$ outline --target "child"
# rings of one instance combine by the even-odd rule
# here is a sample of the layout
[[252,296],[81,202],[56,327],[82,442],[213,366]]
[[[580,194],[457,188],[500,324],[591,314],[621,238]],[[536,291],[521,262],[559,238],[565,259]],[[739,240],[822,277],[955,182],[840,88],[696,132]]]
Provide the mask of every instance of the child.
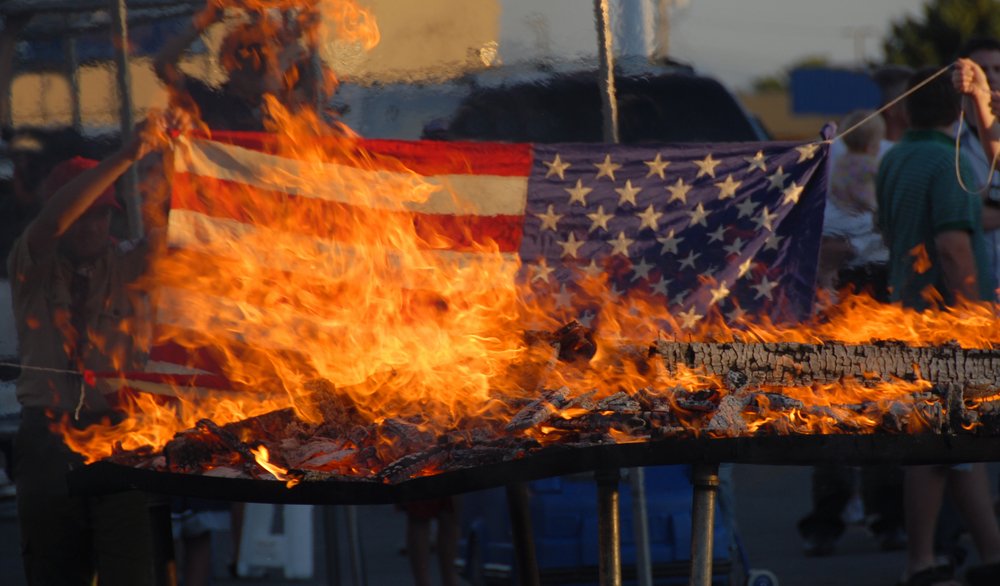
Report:
[[[830,188],[825,214],[819,281],[821,286],[830,289],[852,283],[859,289],[874,287],[874,293],[879,297],[884,267],[888,260],[888,251],[875,227],[874,214],[876,209],[875,180],[877,174],[879,149],[885,135],[885,124],[881,116],[874,116],[841,138],[848,151],[833,162],[830,178]],[[849,129],[873,113],[868,110],[857,110],[845,116],[840,128]]]

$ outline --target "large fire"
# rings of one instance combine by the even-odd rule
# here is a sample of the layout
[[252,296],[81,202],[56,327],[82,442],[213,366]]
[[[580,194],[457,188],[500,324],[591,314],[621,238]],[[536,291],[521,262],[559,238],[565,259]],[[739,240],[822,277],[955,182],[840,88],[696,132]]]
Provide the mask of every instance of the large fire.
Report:
[[[447,252],[450,234],[428,233],[414,224],[411,211],[448,192],[390,158],[363,151],[352,131],[322,119],[312,108],[290,109],[270,95],[265,102],[273,141],[267,152],[299,162],[295,169],[275,169],[259,183],[284,185],[286,193],[321,194],[326,206],[291,196],[272,197],[268,206],[245,204],[255,195],[234,183],[220,184],[215,204],[228,206],[257,229],[230,233],[203,252],[174,251],[158,258],[148,277],[153,304],[183,317],[158,328],[154,346],[170,343],[202,355],[206,347],[233,387],[219,392],[179,381],[172,400],[138,392],[127,403],[128,417],[118,424],[64,431],[69,445],[91,462],[126,451],[159,451],[178,434],[204,428],[206,419],[220,426],[283,411],[310,425],[337,423],[341,428],[396,420],[409,421],[428,443],[454,429],[504,428],[524,405],[557,388],[566,399],[546,404],[567,422],[617,396],[654,398],[680,411],[691,408],[698,393],[736,394],[732,384],[696,368],[669,368],[645,350],[659,339],[762,343],[779,342],[865,344],[875,340],[895,340],[917,347],[957,342],[962,348],[993,348],[1000,335],[1000,322],[992,305],[967,303],[945,311],[916,312],[876,302],[866,295],[848,295],[813,321],[791,328],[749,318],[729,325],[712,315],[687,328],[660,304],[633,298],[626,304],[606,303],[592,335],[593,350],[559,361],[560,345],[534,341],[529,331],[556,331],[568,320],[547,303],[528,302],[515,277],[520,267],[517,257],[487,244],[466,253]],[[757,401],[744,434],[765,426],[791,433],[832,433],[850,419],[857,433],[869,433],[879,424],[880,410],[895,401],[922,402],[931,384],[917,380],[853,380],[761,388],[771,400]],[[379,37],[372,16],[349,0],[249,0],[238,3],[248,15],[293,11],[307,43],[316,46],[336,38],[371,46]],[[303,454],[300,467],[357,474],[358,459],[339,461],[331,455],[352,447],[350,433],[324,439],[328,455]],[[548,423],[514,431],[543,444],[555,441],[569,429],[549,418]],[[241,437],[240,441],[272,445],[254,453],[256,461],[284,480],[287,469],[268,463],[281,439]],[[383,462],[394,461],[406,453],[395,437],[386,437],[377,449]],[[641,441],[642,435],[614,432],[616,441]],[[781,396],[799,407],[771,406]],[[603,283],[593,282],[594,299],[601,299]],[[695,433],[725,434],[725,430],[690,429]],[[181,136],[174,148],[191,147]]]

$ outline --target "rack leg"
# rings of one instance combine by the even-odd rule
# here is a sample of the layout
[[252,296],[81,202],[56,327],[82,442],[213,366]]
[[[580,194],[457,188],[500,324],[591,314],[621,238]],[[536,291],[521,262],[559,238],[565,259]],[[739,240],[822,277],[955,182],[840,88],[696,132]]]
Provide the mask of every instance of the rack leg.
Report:
[[692,525],[692,540],[690,586],[711,586],[712,578],[714,517],[717,494],[719,488],[718,463],[700,463],[693,466],[692,480],[693,490]]
[[620,474],[618,469],[595,471],[595,479],[597,484],[598,502],[599,558],[599,574],[601,586],[621,586],[622,582],[620,547],[619,496],[619,486]]
[[518,579],[518,584],[525,586],[540,586],[540,579],[535,551],[528,499],[528,491],[525,482],[506,485],[506,493],[511,524],[512,537],[515,551]]

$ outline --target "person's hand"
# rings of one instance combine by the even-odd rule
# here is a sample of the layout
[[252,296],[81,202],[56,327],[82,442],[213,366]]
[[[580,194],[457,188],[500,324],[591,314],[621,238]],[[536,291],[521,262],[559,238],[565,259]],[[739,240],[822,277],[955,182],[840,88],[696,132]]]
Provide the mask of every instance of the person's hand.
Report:
[[164,113],[156,110],[150,112],[146,120],[136,125],[132,138],[125,146],[124,150],[133,161],[137,161],[153,151],[168,148],[176,137],[190,131],[193,125],[190,114],[181,109],[173,108]]
[[985,95],[990,93],[989,83],[983,71],[978,64],[967,58],[961,58],[956,61],[952,70],[952,82],[955,90],[963,94],[976,94]]

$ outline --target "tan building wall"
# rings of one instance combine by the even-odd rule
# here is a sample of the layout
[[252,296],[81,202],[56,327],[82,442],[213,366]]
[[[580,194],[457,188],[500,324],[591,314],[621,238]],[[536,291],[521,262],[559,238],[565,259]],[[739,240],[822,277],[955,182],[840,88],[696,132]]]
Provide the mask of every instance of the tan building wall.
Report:
[[791,100],[787,92],[779,92],[775,91],[753,94],[740,94],[739,99],[748,110],[759,118],[762,123],[776,140],[806,140],[816,138],[825,123],[836,120],[836,116],[794,115],[791,110]]
[[[498,0],[420,0],[363,0],[362,4],[372,9],[381,34],[380,44],[367,53],[348,45],[333,44],[323,53],[339,76],[357,83],[392,83],[404,81],[442,81],[488,65],[495,56],[499,34],[500,8]],[[68,126],[72,124],[73,101],[69,82],[65,75],[49,73],[22,73],[13,80],[11,112],[14,126]],[[115,127],[118,123],[118,106],[114,65],[109,63],[81,68],[79,74],[81,116],[86,127]],[[152,107],[164,107],[167,99],[165,90],[153,73],[150,58],[132,59],[131,67],[133,102],[138,117]],[[188,58],[182,65],[184,71],[212,82],[219,82],[224,78],[213,55],[223,36],[224,27],[216,26],[209,30],[205,40],[210,54]]]
[[381,35],[381,43],[367,54],[358,54],[355,59],[341,61],[341,67],[334,66],[335,70],[359,83],[367,81],[389,83],[411,80],[416,81],[438,81],[456,77],[470,70],[479,69],[493,62],[499,41],[501,8],[498,0],[422,0],[418,2],[407,0],[362,0],[362,4],[369,7],[375,16]]

